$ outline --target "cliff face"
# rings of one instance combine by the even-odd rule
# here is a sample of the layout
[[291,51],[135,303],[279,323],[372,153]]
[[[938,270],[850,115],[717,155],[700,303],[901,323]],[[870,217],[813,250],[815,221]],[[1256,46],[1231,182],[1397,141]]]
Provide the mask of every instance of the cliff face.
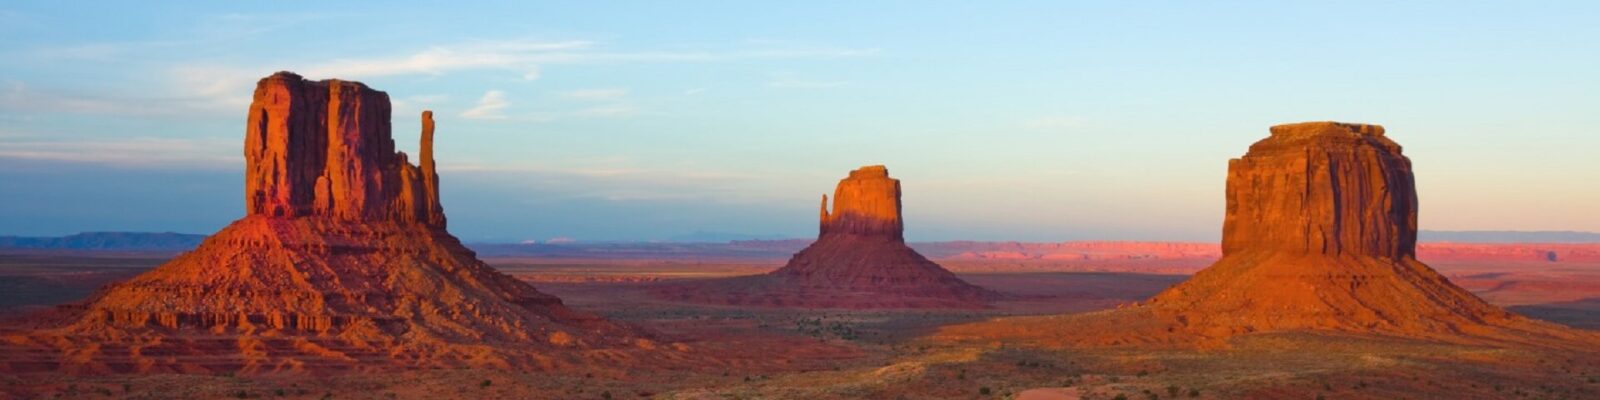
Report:
[[412,165],[405,154],[395,152],[390,130],[388,96],[359,83],[335,80],[312,82],[283,71],[259,81],[246,134],[246,216],[206,239],[199,247],[131,280],[104,287],[85,303],[68,310],[76,314],[70,324],[0,341],[0,371],[59,369],[92,372],[264,372],[433,367],[552,368],[563,362],[552,354],[560,349],[629,346],[639,337],[632,329],[566,308],[560,300],[489,267],[446,231],[432,155],[433,123],[431,112],[422,113],[421,166]]
[[336,80],[310,81],[288,72],[280,72],[259,81],[249,113],[245,145],[247,214],[280,217],[324,216],[343,221],[394,220],[444,226],[444,215],[439,205],[437,179],[432,160],[432,112],[424,112],[420,167],[411,164],[404,153],[397,153],[390,132],[390,105],[387,93],[370,89],[361,83]]
[[1062,347],[1138,346],[1143,347],[1225,347],[1233,336],[1264,332],[1297,331],[1331,331],[1362,335],[1400,337],[1453,343],[1534,345],[1558,348],[1594,348],[1595,335],[1515,315],[1488,304],[1415,259],[1418,205],[1410,162],[1380,126],[1326,122],[1273,126],[1271,136],[1254,144],[1246,155],[1229,163],[1222,258],[1189,279],[1162,292],[1142,304],[1103,312],[1062,316],[1010,318],[941,329],[940,338],[962,341],[1006,340]]
[[835,190],[833,209],[831,214],[827,207],[828,198],[824,194],[820,222],[819,237],[831,235],[855,235],[880,236],[903,241],[903,225],[901,221],[901,193],[899,180],[890,178],[886,167],[878,164],[851,171],[848,176],[840,181]]
[[1271,127],[1271,136],[1252,145],[1244,157],[1230,160],[1223,245],[1225,254],[1258,251],[1334,255],[1344,254],[1395,259],[1415,256],[1417,224],[1417,198],[1410,161],[1401,154],[1401,147],[1385,136],[1382,126],[1325,122],[1310,122]]
[[1243,158],[1230,160],[1222,259],[1188,280],[1152,298],[1150,304],[1196,330],[1216,335],[1287,329],[1323,329],[1423,337],[1486,330],[1488,326],[1510,323],[1518,318],[1482,301],[1416,260],[1417,198],[1410,162],[1380,126],[1326,122],[1315,122],[1274,126],[1269,137],[1254,144]]

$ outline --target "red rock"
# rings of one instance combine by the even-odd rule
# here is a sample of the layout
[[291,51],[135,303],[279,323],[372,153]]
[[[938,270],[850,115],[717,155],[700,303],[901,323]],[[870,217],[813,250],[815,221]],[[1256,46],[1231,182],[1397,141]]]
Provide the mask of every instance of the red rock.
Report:
[[[1303,330],[1332,331],[1460,342],[1534,343],[1571,347],[1596,338],[1558,325],[1524,318],[1493,306],[1457,286],[1415,258],[1418,204],[1410,162],[1380,126],[1323,122],[1273,126],[1271,136],[1254,144],[1243,158],[1230,160],[1222,258],[1190,279],[1164,291],[1143,304],[1111,312],[1039,319],[1015,319],[946,329],[946,337],[1024,337],[1058,345],[1101,345],[1147,343],[1222,343],[1229,337],[1249,333]],[[1109,332],[1102,326],[1125,326],[1122,332]]]
[[816,241],[793,256],[784,267],[765,275],[670,286],[657,291],[663,297],[678,300],[761,306],[841,308],[963,308],[984,307],[988,301],[1000,297],[996,293],[967,283],[908,247],[903,239],[900,182],[890,177],[884,166],[868,166],[851,172],[836,188],[832,212],[828,210],[825,196],[820,214],[819,235]]
[[282,71],[259,81],[246,135],[246,216],[208,238],[197,248],[128,281],[107,286],[83,304],[71,308],[77,316],[62,326],[6,338],[0,371],[55,369],[83,372],[268,372],[428,367],[551,368],[565,362],[557,349],[631,346],[638,336],[633,330],[565,307],[560,300],[491,268],[446,231],[433,159],[432,113],[424,111],[420,168],[393,149],[388,96],[356,82],[332,80],[313,82]]
[[328,216],[344,221],[399,220],[423,221],[443,227],[444,217],[438,203],[437,176],[433,169],[431,112],[424,112],[421,169],[409,163],[404,153],[397,153],[390,132],[390,107],[387,94],[356,82],[335,80],[308,81],[290,72],[280,72],[259,81],[250,110],[245,148],[246,164],[246,214],[287,217]]

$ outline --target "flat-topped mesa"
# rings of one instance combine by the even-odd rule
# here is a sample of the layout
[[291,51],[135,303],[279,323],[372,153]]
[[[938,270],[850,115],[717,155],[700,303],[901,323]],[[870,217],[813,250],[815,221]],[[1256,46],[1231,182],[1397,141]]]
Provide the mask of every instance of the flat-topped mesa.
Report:
[[1309,122],[1274,126],[1269,137],[1254,144],[1244,157],[1230,160],[1223,239],[1223,254],[1257,251],[1367,256],[1395,259],[1414,256],[1417,231],[1417,197],[1410,160],[1401,154],[1401,147],[1386,137],[1382,126],[1328,122]]
[[901,190],[899,180],[890,178],[886,166],[873,165],[859,168],[850,172],[849,176],[839,182],[834,195],[833,210],[829,211],[827,205],[827,195],[823,196],[819,237],[839,234],[854,235],[883,236],[903,241],[903,225],[901,217]]
[[411,164],[404,153],[396,153],[390,126],[391,108],[388,95],[358,82],[336,80],[310,81],[290,72],[278,72],[259,81],[250,108],[245,147],[246,167],[246,214],[288,218],[318,216],[344,221],[392,220],[443,226],[445,221],[438,199],[437,177],[432,157],[432,112],[424,112],[420,167]]

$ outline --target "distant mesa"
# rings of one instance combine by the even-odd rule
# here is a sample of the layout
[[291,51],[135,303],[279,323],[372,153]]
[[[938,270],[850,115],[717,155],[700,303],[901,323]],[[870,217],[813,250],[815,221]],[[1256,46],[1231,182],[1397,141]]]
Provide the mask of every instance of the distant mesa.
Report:
[[818,239],[793,256],[784,267],[765,275],[714,280],[664,286],[655,292],[661,297],[672,300],[751,306],[817,308],[978,308],[999,297],[997,293],[967,283],[907,246],[903,237],[900,181],[889,177],[887,167],[876,165],[854,170],[837,185],[830,212],[827,195],[822,196]]
[[55,327],[5,337],[0,347],[0,370],[12,372],[54,370],[77,372],[266,372],[364,370],[394,367],[480,367],[524,369],[553,368],[566,362],[561,350],[630,345],[639,337],[630,329],[567,308],[558,299],[487,266],[445,229],[446,219],[439,200],[439,180],[433,160],[433,121],[429,112],[423,112],[419,165],[393,149],[388,95],[357,82],[336,80],[310,81],[282,71],[259,81],[251,104],[245,142],[245,216],[205,240],[199,247],[128,281],[107,286],[85,302],[64,308]]
[[1564,346],[1585,335],[1567,328],[1518,316],[1493,306],[1457,286],[1416,259],[1418,203],[1411,163],[1380,126],[1329,122],[1314,122],[1272,126],[1271,136],[1252,145],[1246,156],[1229,161],[1221,260],[1138,306],[1103,312],[1061,317],[1007,319],[948,328],[940,334],[947,338],[1010,337],[1060,345],[1174,344],[1223,345],[1229,337],[1252,333],[1290,331],[1332,331],[1455,342],[1537,343]]

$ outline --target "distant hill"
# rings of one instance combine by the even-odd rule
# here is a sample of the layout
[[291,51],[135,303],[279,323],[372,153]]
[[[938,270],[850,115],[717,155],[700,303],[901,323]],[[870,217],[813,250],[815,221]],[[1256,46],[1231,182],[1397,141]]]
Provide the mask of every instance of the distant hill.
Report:
[[40,249],[85,250],[150,251],[185,251],[197,246],[205,239],[207,235],[185,234],[168,232],[160,233],[128,232],[85,232],[66,236],[51,237],[0,236],[0,249]]
[[1419,232],[1419,241],[1424,242],[1490,243],[1600,243],[1600,233],[1592,232],[1564,231],[1429,231],[1425,230]]

